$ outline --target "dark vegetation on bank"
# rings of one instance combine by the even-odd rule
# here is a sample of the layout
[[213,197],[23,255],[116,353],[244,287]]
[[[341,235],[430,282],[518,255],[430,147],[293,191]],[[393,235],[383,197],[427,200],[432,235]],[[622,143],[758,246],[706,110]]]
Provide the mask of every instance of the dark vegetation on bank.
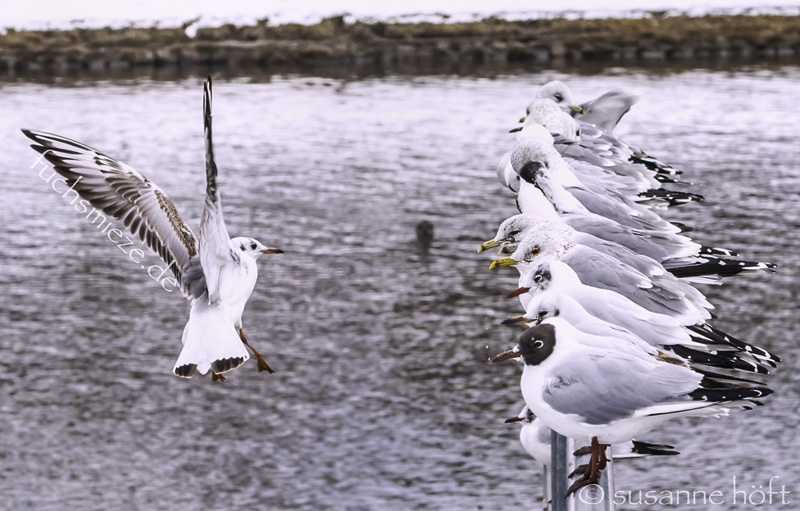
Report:
[[342,17],[328,18],[315,25],[289,24],[271,27],[266,19],[254,26],[225,25],[214,28],[200,28],[194,37],[187,36],[184,28],[119,28],[30,31],[9,29],[0,38],[0,71],[19,72],[125,69],[137,67],[246,66],[279,67],[380,65],[387,66],[454,64],[496,64],[514,62],[625,61],[740,57],[757,59],[800,56],[800,16],[778,16],[712,15],[701,17],[665,16],[654,13],[651,17],[638,19],[563,19],[512,21],[490,18],[481,21],[458,23],[346,23]]

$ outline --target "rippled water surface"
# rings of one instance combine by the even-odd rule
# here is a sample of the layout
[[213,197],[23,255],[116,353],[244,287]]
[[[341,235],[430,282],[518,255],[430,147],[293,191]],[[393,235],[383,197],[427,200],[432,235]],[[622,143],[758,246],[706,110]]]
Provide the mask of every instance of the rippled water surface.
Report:
[[[695,224],[697,240],[779,264],[780,273],[729,280],[723,287],[705,288],[719,315],[717,325],[781,354],[785,362],[771,382],[777,394],[758,410],[718,420],[674,421],[647,435],[647,440],[674,443],[682,456],[617,466],[618,490],[721,490],[733,510],[732,477],[739,488],[765,485],[772,476],[800,501],[794,450],[798,444],[797,279],[800,217],[799,68],[786,67],[662,72],[610,69],[599,74],[521,73],[492,76],[391,76],[352,80],[292,76],[216,78],[215,138],[226,217],[231,235],[249,235],[286,250],[286,255],[261,258],[259,281],[244,317],[249,336],[278,373],[258,374],[252,361],[218,385],[205,376],[183,381],[171,375],[189,305],[178,295],[167,293],[44,182],[19,127],[32,127],[73,137],[127,162],[161,185],[193,227],[199,220],[204,182],[200,76],[168,81],[140,78],[49,83],[0,82],[0,134],[4,143],[0,220],[3,230],[0,309],[2,368],[0,375],[0,509],[18,510],[301,509],[398,510],[536,509],[541,491],[541,470],[519,447],[516,427],[501,422],[520,409],[519,366],[489,366],[487,358],[512,344],[517,331],[499,327],[497,322],[520,311],[519,304],[502,296],[516,286],[515,271],[488,271],[490,256],[474,251],[514,209],[513,199],[497,184],[492,165],[513,143],[509,133],[537,85],[555,77],[568,81],[579,98],[589,99],[613,87],[633,88],[644,95],[619,128],[627,139],[684,169],[708,200],[670,213],[670,218]],[[434,223],[436,239],[427,257],[416,250],[414,226],[423,219]],[[672,509],[705,509],[702,505],[680,505]]]

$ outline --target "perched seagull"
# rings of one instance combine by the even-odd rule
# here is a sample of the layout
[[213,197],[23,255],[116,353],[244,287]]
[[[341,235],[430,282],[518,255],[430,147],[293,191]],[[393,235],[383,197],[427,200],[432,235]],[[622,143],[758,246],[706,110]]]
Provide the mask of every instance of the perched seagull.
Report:
[[[616,292],[584,285],[571,267],[557,259],[542,264],[521,276],[518,289],[512,292],[511,296],[519,296],[528,318],[540,320],[550,316],[562,316],[574,326],[588,333],[598,331],[597,319],[624,328],[651,346],[666,347],[684,357],[718,367],[732,367],[746,372],[769,373],[769,367],[775,367],[781,359],[761,348],[732,337],[706,323],[699,324],[682,322],[675,316],[650,311]],[[623,335],[614,334],[619,340]],[[587,319],[593,324],[588,327]]]
[[[551,434],[552,430],[539,420],[529,408],[525,405],[519,415],[506,419],[504,423],[521,423],[522,427],[520,431],[520,442],[527,453],[545,466],[551,466]],[[633,440],[622,444],[616,444],[611,447],[613,460],[649,457],[651,455],[678,455],[673,446],[662,444],[655,444]],[[586,454],[586,448],[581,448],[573,454],[579,456]]]
[[[613,93],[607,93],[594,100],[577,106],[572,93],[565,83],[558,81],[551,81],[540,88],[533,99],[548,99],[556,103],[561,110],[573,116],[578,120],[581,127],[582,141],[602,146],[616,156],[616,161],[625,161],[642,165],[658,174],[660,181],[678,183],[670,176],[683,173],[682,172],[650,156],[643,151],[626,143],[611,133],[616,124],[628,110],[622,111],[626,102],[633,99],[634,95],[628,95],[628,99],[622,99],[618,104],[619,108],[612,112],[602,110],[614,104]],[[590,115],[588,120],[585,116],[590,113],[584,107],[593,107],[594,115]],[[597,142],[588,142],[592,139],[602,139]],[[604,104],[602,108],[597,102]],[[606,129],[612,124],[611,129]],[[616,121],[611,120],[616,117]],[[628,107],[633,104],[635,99]]]
[[[595,216],[591,219],[578,215],[550,215],[540,216],[522,213],[508,218],[501,223],[494,238],[483,243],[479,248],[478,252],[499,246],[510,247],[516,245],[539,225],[540,219],[558,220],[565,223],[574,230],[624,247],[635,253],[645,255],[659,262],[668,270],[674,267],[703,262],[699,257],[726,256],[733,256],[737,254],[729,249],[702,246],[683,237],[662,236],[652,233],[648,235],[622,226],[605,218]],[[751,263],[757,267],[752,270],[768,270],[770,268],[758,266],[764,264],[774,270],[774,265],[767,263]],[[547,201],[542,195],[541,201]]]
[[561,318],[550,318],[522,333],[517,347],[494,357],[493,362],[520,357],[525,362],[520,386],[526,405],[549,427],[568,438],[591,438],[592,451],[588,471],[568,489],[568,494],[584,486],[597,483],[607,461],[605,450],[609,445],[626,442],[670,419],[683,416],[726,416],[731,408],[750,409],[759,403],[751,400],[772,394],[770,388],[739,386],[732,388],[726,384],[715,382],[689,367],[682,358],[637,349],[625,343],[623,350],[611,339],[583,334]]
[[[582,127],[574,118],[560,109],[554,101],[546,98],[538,98],[530,103],[524,126],[513,129],[511,132],[520,132],[534,124],[542,125],[554,138],[554,148],[559,152],[582,183],[590,188],[600,186],[606,191],[610,190],[632,197],[637,203],[660,208],[702,201],[704,196],[688,192],[661,189],[661,184],[652,170],[644,166],[630,161],[631,155],[607,141],[594,137],[588,137],[586,143],[581,140]],[[597,131],[593,128],[587,128],[591,134]]]
[[602,176],[597,173],[596,180],[584,175],[585,182],[581,182],[567,163],[555,149],[553,136],[542,125],[532,124],[524,127],[517,135],[516,145],[511,156],[511,164],[522,180],[539,187],[558,213],[570,212],[600,215],[632,228],[676,233],[680,230],[664,220],[651,210],[635,202],[636,195],[620,192],[615,181],[601,180]]
[[[696,283],[719,283],[720,278],[759,271],[775,272],[775,264],[709,256],[699,256],[668,260],[664,266],[648,256],[637,254],[628,248],[613,242],[601,239],[595,236],[577,231],[561,221],[541,220],[531,216],[518,215],[507,220],[510,224],[518,221],[525,226],[519,233],[499,241],[494,239],[483,243],[477,251],[502,245],[501,253],[514,253],[520,246],[521,242],[536,233],[549,236],[553,244],[548,247],[556,252],[555,256],[563,259],[563,255],[570,253],[577,257],[581,254],[588,260],[598,252],[631,266],[648,276],[662,275],[665,270],[677,277]],[[546,246],[539,246],[542,252],[546,251]]]
[[[534,97],[534,101],[541,98],[545,98],[553,101],[565,112],[570,113],[581,114],[585,113],[582,107],[577,104],[570,89],[561,81],[555,80],[547,83],[539,89]],[[530,105],[527,112],[530,113]]]
[[274,372],[259,353],[250,345],[243,332],[242,314],[257,280],[256,259],[263,254],[283,253],[280,249],[268,247],[250,237],[230,238],[224,221],[220,196],[217,186],[217,168],[214,158],[212,139],[212,86],[210,76],[204,86],[203,112],[206,166],[206,194],[198,239],[190,230],[167,195],[154,183],[133,168],[81,143],[56,135],[38,131],[22,130],[24,134],[35,142],[31,147],[43,155],[66,180],[67,184],[93,206],[120,221],[159,255],[172,271],[185,297],[191,301],[191,312],[182,337],[183,348],[173,369],[174,374],[188,379],[197,371],[204,375],[211,369],[213,381],[225,379],[223,374],[240,366],[249,359],[248,347],[257,358],[259,371]]
[[583,284],[616,292],[651,311],[670,315],[688,323],[698,323],[711,318],[708,310],[713,308],[704,295],[685,281],[680,280],[654,261],[644,270],[605,253],[570,242],[567,230],[548,230],[531,231],[520,243],[512,255],[493,261],[489,268],[517,266],[521,273],[541,262],[559,260],[570,266],[576,273]]

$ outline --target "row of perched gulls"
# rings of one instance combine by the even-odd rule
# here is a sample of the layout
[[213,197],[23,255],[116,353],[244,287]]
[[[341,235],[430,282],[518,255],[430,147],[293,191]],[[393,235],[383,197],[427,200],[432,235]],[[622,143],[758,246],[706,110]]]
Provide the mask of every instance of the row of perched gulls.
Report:
[[660,161],[614,135],[614,127],[639,97],[615,90],[579,106],[565,84],[551,81],[540,89],[515,130],[515,147],[501,158],[497,171],[501,183],[515,193],[519,214],[503,221],[493,239],[482,244],[478,252],[497,247],[507,256],[492,262],[490,268],[514,266],[520,271],[519,287],[510,294],[519,298],[526,313],[503,322],[528,325],[515,348],[495,356],[494,362],[517,357],[524,365],[520,384],[526,407],[509,421],[522,421],[521,443],[532,456],[548,465],[550,430],[590,445],[591,455],[566,494],[598,481],[607,461],[606,448],[612,445],[611,456],[678,454],[671,447],[632,440],[664,421],[683,416],[718,416],[762,404],[757,400],[772,393],[762,380],[781,359],[767,351],[722,331],[710,323],[712,305],[694,285],[720,282],[724,277],[759,272],[775,272],[773,264],[743,260],[731,250],[702,246],[686,235],[692,228],[663,219],[659,213],[665,208],[703,200],[703,196],[683,190],[690,184],[681,180],[682,171]]

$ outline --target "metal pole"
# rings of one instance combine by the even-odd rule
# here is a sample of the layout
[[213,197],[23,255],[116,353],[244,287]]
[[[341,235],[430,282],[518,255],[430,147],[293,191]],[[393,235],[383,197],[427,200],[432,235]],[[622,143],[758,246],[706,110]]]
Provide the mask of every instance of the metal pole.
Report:
[[[551,438],[551,491],[550,498],[552,511],[614,511],[615,507],[613,500],[614,489],[613,470],[613,464],[610,460],[601,477],[599,485],[591,485],[583,488],[565,500],[566,490],[572,482],[566,478],[581,462],[588,462],[588,456],[578,459],[571,454],[578,448],[574,440],[565,438],[553,432]],[[607,454],[611,456],[610,447]]]
[[548,469],[547,465],[544,465],[544,471],[543,473],[544,477],[543,500],[543,511],[552,511],[551,502],[552,502],[551,495],[551,480],[552,472]]
[[566,438],[553,431],[551,431],[551,489],[550,493],[551,499],[551,511],[567,511],[565,495],[568,488],[567,471],[567,453]]

